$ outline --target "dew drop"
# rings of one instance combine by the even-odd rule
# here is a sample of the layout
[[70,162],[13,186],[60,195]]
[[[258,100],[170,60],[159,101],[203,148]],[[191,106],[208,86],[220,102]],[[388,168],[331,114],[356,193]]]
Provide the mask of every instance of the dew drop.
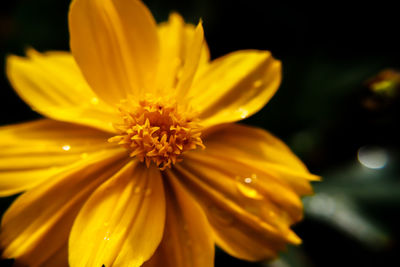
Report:
[[264,197],[255,189],[245,185],[242,183],[237,183],[236,185],[239,192],[244,196],[248,198],[259,200],[263,199]]
[[248,177],[247,177],[243,179],[244,183],[248,184],[252,183],[252,178]]
[[71,148],[71,146],[67,144],[65,145],[63,145],[62,148],[64,151],[69,151]]
[[134,188],[134,194],[139,194],[141,192],[141,188],[138,186]]
[[84,152],[86,153],[83,153],[79,156],[83,159],[84,159],[88,157],[88,153]]
[[110,239],[110,231],[107,231],[103,239],[104,240],[109,241]]
[[225,226],[230,226],[233,224],[234,220],[232,216],[226,211],[220,208],[215,206],[212,206],[209,208],[211,213],[215,216],[211,217],[218,223]]
[[260,87],[262,85],[263,81],[261,80],[257,80],[253,82],[253,87],[256,88]]
[[242,119],[246,118],[248,116],[249,112],[247,109],[243,108],[239,108],[238,110],[237,108],[237,111]]
[[93,97],[94,98],[91,98],[90,102],[92,103],[90,104],[97,105],[99,103],[99,99],[97,97]]
[[277,215],[274,211],[270,210],[266,211],[268,210],[264,210],[263,213],[263,217],[268,221],[276,222],[277,220]]
[[183,74],[183,69],[181,68],[179,68],[177,72],[176,76],[179,80],[182,76]]
[[181,66],[182,64],[182,60],[178,57],[174,58],[174,60],[172,61],[172,65],[176,67],[177,68]]
[[152,194],[152,190],[153,189],[150,188],[146,189],[145,194],[146,197],[150,196]]
[[236,177],[236,185],[238,192],[242,194],[244,196],[251,199],[260,200],[264,198],[265,197],[261,194],[254,188],[253,187],[257,180],[257,175],[255,174],[250,175],[252,176],[243,177],[239,177],[241,176]]
[[260,208],[258,206],[252,205],[245,205],[244,208],[246,211],[250,213],[258,216],[260,213]]

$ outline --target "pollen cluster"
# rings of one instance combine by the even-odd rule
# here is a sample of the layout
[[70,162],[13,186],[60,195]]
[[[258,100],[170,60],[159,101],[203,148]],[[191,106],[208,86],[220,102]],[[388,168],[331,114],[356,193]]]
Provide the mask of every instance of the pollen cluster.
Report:
[[175,101],[150,100],[141,100],[136,105],[126,101],[120,105],[119,110],[122,116],[123,122],[118,124],[113,124],[119,134],[109,139],[108,142],[116,142],[128,150],[130,157],[136,157],[139,161],[144,162],[149,167],[152,161],[161,171],[170,168],[174,164],[182,160],[182,154],[186,151],[195,149],[199,146],[204,148],[200,135],[201,128],[194,117],[192,112],[185,108],[180,108]]

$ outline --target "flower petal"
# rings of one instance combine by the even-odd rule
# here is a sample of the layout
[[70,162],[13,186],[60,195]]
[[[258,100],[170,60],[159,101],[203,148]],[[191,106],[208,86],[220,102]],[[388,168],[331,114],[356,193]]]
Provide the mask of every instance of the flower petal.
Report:
[[[308,181],[316,178],[308,172],[293,153],[281,142],[264,131],[244,126],[234,125],[228,125],[219,129],[205,138],[206,150],[189,153],[181,164],[177,165],[173,173],[197,199],[202,206],[215,233],[217,244],[233,256],[248,260],[261,260],[275,257],[280,250],[284,249],[286,243],[299,244],[301,241],[289,226],[302,218],[302,206],[296,186],[302,185],[303,193],[312,193]],[[287,173],[280,169],[288,169],[294,173],[288,180]],[[282,168],[268,168],[277,165]],[[277,156],[284,159],[274,160]],[[292,181],[296,179],[298,183]]]
[[213,125],[236,121],[243,119],[253,114],[262,108],[274,94],[280,85],[281,77],[281,65],[280,61],[274,59],[268,51],[247,50],[243,51],[234,52],[225,56],[212,61],[208,68],[202,74],[197,76],[194,82],[190,93],[191,97],[191,103],[200,113],[199,117],[203,122],[204,126],[208,127]]
[[115,266],[140,266],[153,255],[162,238],[165,220],[165,202],[163,186],[159,170],[155,168],[147,168],[133,160],[111,179],[97,189],[83,207],[74,223],[69,240],[69,262],[71,266]]
[[186,49],[185,61],[180,71],[181,72],[178,78],[179,80],[177,86],[176,92],[178,99],[183,99],[183,97],[186,97],[190,89],[194,78],[199,66],[203,44],[204,44],[204,32],[201,21],[197,26],[192,37],[187,50]]
[[94,129],[73,124],[55,121],[48,119],[43,119],[32,122],[0,127],[0,196],[5,196],[14,194],[29,189],[56,174],[60,173],[69,168],[71,164],[86,158],[93,153],[100,150],[113,148],[115,147],[107,142],[109,135],[103,132]]
[[4,258],[16,258],[16,262],[23,266],[40,266],[51,263],[58,258],[62,258],[62,250],[66,247],[69,234],[74,220],[84,202],[97,187],[116,172],[124,164],[125,154],[121,154],[119,150],[99,152],[82,161],[75,164],[68,170],[48,180],[18,197],[3,216],[0,237],[0,244]]
[[107,131],[114,132],[111,122],[119,118],[116,110],[107,105],[96,96],[91,90],[84,79],[71,54],[66,52],[49,52],[41,54],[31,49],[27,51],[28,58],[13,56],[7,57],[7,74],[10,81],[16,91],[19,95],[31,108],[47,117],[58,120],[82,124],[98,128]]
[[300,159],[291,151],[289,147],[276,137],[264,130],[259,128],[237,124],[230,124],[210,129],[210,133],[202,138],[206,140],[207,146],[207,153],[212,153],[216,155],[221,156],[232,154],[236,155],[236,158],[247,164],[256,166],[260,169],[266,170],[273,175],[277,175],[295,191],[299,195],[308,195],[313,193],[312,188],[308,181],[319,181],[320,177],[310,173]]
[[[156,87],[164,91],[173,89],[177,87],[177,83],[182,75],[182,68],[187,60],[189,55],[193,55],[192,47],[190,45],[196,33],[196,29],[194,25],[185,23],[182,17],[176,13],[171,13],[168,21],[160,24],[158,27],[158,31],[160,42],[160,61]],[[208,48],[206,43],[204,40],[202,44],[198,66],[201,69],[209,63],[209,59],[210,57]]]
[[52,256],[42,263],[41,262],[41,267],[55,267],[53,266],[62,267],[69,267],[68,260],[68,246],[67,241],[59,250],[55,252]]
[[193,267],[214,266],[214,241],[211,228],[203,211],[199,205],[194,200],[184,189],[174,177],[169,177],[165,175],[166,195],[167,210],[166,221],[163,239],[160,245],[150,261],[144,264],[143,267],[156,267],[160,266],[171,267],[185,267],[189,266]]
[[158,63],[159,45],[156,24],[151,14],[141,1],[125,0],[106,1],[98,0],[74,0],[71,5],[69,17],[70,40],[71,50],[86,79],[93,89],[102,99],[111,103],[116,103],[130,95],[137,96],[154,88],[154,78]]

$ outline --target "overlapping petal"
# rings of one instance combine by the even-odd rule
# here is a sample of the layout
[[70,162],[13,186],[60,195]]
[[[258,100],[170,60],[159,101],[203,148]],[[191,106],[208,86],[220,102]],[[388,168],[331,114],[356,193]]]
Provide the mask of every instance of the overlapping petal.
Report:
[[71,50],[84,75],[94,91],[104,100],[115,104],[129,95],[138,96],[154,88],[154,77],[156,73],[159,57],[159,43],[156,24],[150,12],[141,1],[133,0],[106,1],[100,0],[74,0],[71,5],[69,17],[70,41]]
[[55,266],[63,266],[67,261],[65,251],[72,224],[85,201],[96,188],[115,173],[126,162],[125,154],[117,150],[102,152],[98,152],[75,164],[67,171],[55,176],[20,196],[11,206],[3,216],[0,235],[0,246],[3,251],[3,257],[15,258],[17,263],[23,266],[49,266],[53,263],[63,261],[63,263]]
[[46,119],[36,121],[32,122],[0,127],[0,196],[5,196],[14,194],[29,189],[47,179],[70,168],[71,164],[86,158],[93,153],[99,151],[113,148],[114,147],[105,141],[110,137],[107,133],[83,126]]
[[256,127],[246,126],[238,124],[230,124],[217,127],[204,137],[207,143],[207,153],[222,156],[230,154],[236,156],[236,158],[252,166],[268,171],[269,173],[278,175],[286,183],[299,195],[307,195],[312,193],[312,188],[309,181],[317,181],[321,178],[310,173],[302,161],[291,151],[289,147],[276,137],[264,130]]
[[163,185],[160,172],[155,168],[147,169],[144,164],[140,164],[136,161],[132,161],[96,190],[79,213],[74,223],[69,240],[69,261],[71,266],[140,266],[151,257],[158,246],[162,238],[165,220],[165,202]]
[[[203,207],[215,233],[217,244],[233,256],[248,260],[260,260],[273,257],[289,243],[297,244],[301,241],[289,227],[302,218],[302,206],[297,189],[298,184],[292,184],[292,180],[286,177],[285,169],[291,170],[302,185],[303,193],[312,193],[308,180],[318,179],[309,173],[293,153],[281,142],[263,130],[237,125],[228,125],[205,137],[206,150],[192,153],[170,173],[182,181]],[[269,169],[269,165],[277,165],[281,168]],[[289,163],[285,163],[285,158]]]
[[50,256],[47,260],[42,263],[41,262],[41,267],[55,267],[53,266],[62,267],[69,267],[68,260],[68,247],[66,243],[65,245],[60,248],[55,252],[54,252],[52,256]]
[[114,130],[112,126],[109,122],[116,120],[116,110],[107,105],[97,97],[89,87],[80,72],[71,54],[66,52],[49,52],[41,54],[31,49],[27,51],[28,58],[13,56],[7,57],[7,75],[13,87],[22,99],[36,111],[47,117],[58,120],[76,123],[90,126],[107,131],[113,132]]
[[[191,73],[187,70],[185,71],[186,75],[193,79],[192,75],[200,72],[209,62],[209,51],[206,43],[203,39],[203,34],[200,28],[196,31],[195,25],[190,24],[186,24],[181,16],[176,13],[171,13],[168,21],[158,25],[158,31],[160,42],[160,59],[159,70],[157,76],[157,83],[156,88],[167,93],[172,93],[178,85],[178,83],[183,77],[183,66],[187,65],[186,69],[191,65]],[[192,41],[196,38],[196,42]],[[200,50],[198,49],[200,45]]]
[[180,101],[184,101],[184,97],[186,96],[190,89],[199,66],[204,40],[204,33],[201,21],[197,26],[191,39],[188,43],[188,49],[186,50],[185,61],[183,64],[179,74],[178,81],[176,88],[176,93],[177,97]]
[[214,262],[214,240],[212,235],[212,231],[205,215],[202,209],[188,193],[184,189],[177,179],[164,175],[165,182],[167,210],[165,227],[163,239],[160,245],[150,261],[146,262],[143,267],[157,267],[161,266],[168,267],[188,267],[186,266],[196,267],[213,266]]
[[268,51],[249,50],[235,52],[214,60],[201,74],[197,75],[190,91],[191,103],[200,113],[199,117],[205,127],[220,124],[237,121],[252,115],[263,107],[270,99],[279,87],[281,80],[281,64],[279,60],[274,59]]

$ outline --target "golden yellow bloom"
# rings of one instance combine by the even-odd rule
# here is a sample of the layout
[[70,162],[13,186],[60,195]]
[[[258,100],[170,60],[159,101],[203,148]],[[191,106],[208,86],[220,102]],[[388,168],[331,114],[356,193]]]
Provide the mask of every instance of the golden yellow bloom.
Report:
[[289,243],[298,244],[302,241],[289,227],[303,217],[300,196],[313,193],[309,180],[317,180],[285,144],[264,130],[232,123],[254,114],[266,104],[278,88],[281,78],[281,65],[269,52],[252,50],[235,52],[210,62],[201,23],[196,27],[185,23],[178,14],[172,14],[168,22],[157,25],[148,9],[138,0],[73,0],[69,15],[71,52],[50,52],[41,54],[33,50],[27,50],[27,58],[11,56],[7,59],[7,74],[17,93],[34,109],[49,118],[0,128],[0,196],[6,196],[25,191],[9,208],[2,219],[0,241],[3,257],[16,259],[19,264],[30,266],[185,266],[213,266],[215,243],[234,257],[254,261],[272,258]]

